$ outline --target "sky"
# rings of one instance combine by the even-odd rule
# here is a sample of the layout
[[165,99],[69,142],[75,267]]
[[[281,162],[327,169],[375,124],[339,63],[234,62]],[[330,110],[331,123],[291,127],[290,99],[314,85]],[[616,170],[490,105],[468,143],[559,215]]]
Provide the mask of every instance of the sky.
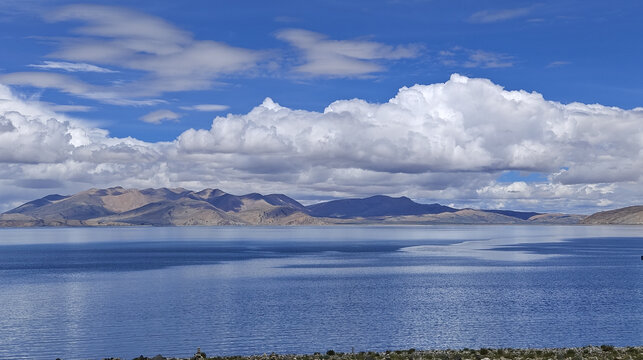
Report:
[[643,203],[643,24],[640,20],[643,3],[636,1],[442,1],[438,0],[336,1],[97,1],[81,3],[68,1],[6,0],[0,3],[0,200],[0,212],[51,193],[71,194],[94,187],[183,187],[188,189],[219,188],[230,193],[284,193],[306,204],[329,199],[377,195],[407,196],[417,201],[463,207],[577,213],[582,214]]

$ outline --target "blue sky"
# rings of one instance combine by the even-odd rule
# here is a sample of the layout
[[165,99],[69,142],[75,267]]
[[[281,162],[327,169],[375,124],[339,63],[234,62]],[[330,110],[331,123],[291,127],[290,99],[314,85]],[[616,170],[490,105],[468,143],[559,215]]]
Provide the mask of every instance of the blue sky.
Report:
[[[54,171],[41,176],[44,187],[28,186],[28,196],[101,185],[221,187],[229,191],[279,191],[309,202],[323,196],[358,196],[381,192],[462,206],[536,208],[543,210],[591,211],[605,206],[624,205],[640,200],[640,143],[643,69],[640,65],[643,3],[631,1],[459,1],[415,1],[246,1],[224,2],[117,1],[82,3],[62,1],[4,1],[0,6],[0,42],[5,54],[0,61],[0,81],[8,90],[4,111],[21,108],[23,116],[51,116],[77,130],[66,129],[72,149],[54,160],[17,155],[21,148],[7,146],[2,176],[7,188],[25,189],[34,166],[77,166],[91,173],[110,168],[109,175],[98,179],[80,174],[67,177]],[[386,108],[371,123],[361,104],[386,104],[405,86],[457,83],[454,72],[468,79],[488,79],[478,94],[473,80],[468,90],[422,90],[427,104],[418,116],[457,122],[464,115],[462,131],[470,137],[449,139],[449,129],[434,133],[429,129],[442,121],[407,126],[434,146],[451,146],[448,157],[429,145],[430,151],[396,147],[411,138],[389,138],[373,133],[371,137],[355,138],[330,121],[324,132],[348,136],[325,165],[316,162],[320,155],[298,142],[302,135],[289,127],[296,123],[313,128],[316,120],[334,101],[354,98],[341,109],[364,127],[387,128]],[[91,145],[143,148],[158,155],[153,165],[125,164],[94,152],[91,162],[77,154]],[[521,105],[489,108],[490,119],[456,102],[462,92],[462,102],[499,91],[522,91]],[[237,123],[256,125],[264,131],[263,145],[274,140],[287,147],[254,148],[247,143],[225,144],[239,134],[232,125],[222,125],[227,114],[237,114]],[[548,121],[550,102],[564,106],[571,103],[600,104],[603,108],[574,109],[575,113],[592,114],[592,122],[569,131],[580,120],[570,117],[571,108],[561,108],[550,129],[535,129]],[[252,115],[268,97],[291,114],[272,122]],[[616,128],[631,136],[627,150],[618,145],[621,132],[595,143],[607,122],[622,119]],[[375,144],[388,143],[377,159],[357,155]],[[516,143],[497,141],[487,135],[503,128],[509,138],[517,134]],[[171,169],[162,179],[150,180],[143,169],[157,173],[159,164]],[[278,163],[277,152],[282,159],[297,158],[303,165],[286,169]],[[199,174],[190,178],[174,161],[200,169]],[[533,138],[528,132],[555,132],[558,138]],[[8,205],[24,200],[19,195],[0,195]],[[605,177],[587,176],[595,161]],[[572,205],[564,197],[570,196],[587,195]],[[553,154],[544,160],[537,157],[549,148]],[[178,160],[170,157],[183,151],[190,155]],[[586,138],[573,137],[591,128]],[[581,160],[575,152],[592,153]],[[179,146],[178,150],[164,148],[169,143]],[[412,105],[399,101],[405,112]],[[561,137],[563,127],[573,135]],[[406,129],[403,122],[391,131]],[[78,133],[99,134],[78,138]],[[490,149],[494,141],[504,147]],[[480,154],[479,162],[466,162]],[[121,168],[138,168],[131,174]],[[142,154],[133,152],[133,161]]]

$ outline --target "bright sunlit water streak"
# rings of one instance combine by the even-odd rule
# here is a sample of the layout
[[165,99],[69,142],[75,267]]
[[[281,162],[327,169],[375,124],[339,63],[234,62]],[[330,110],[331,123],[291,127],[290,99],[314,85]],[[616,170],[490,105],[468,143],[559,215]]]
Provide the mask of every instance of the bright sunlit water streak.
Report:
[[72,359],[146,355],[189,356],[199,346],[209,354],[298,353],[320,351],[380,350],[404,348],[521,347],[579,346],[588,344],[641,345],[643,341],[643,260],[643,227],[577,226],[431,226],[341,227],[249,227],[0,229],[0,359]]

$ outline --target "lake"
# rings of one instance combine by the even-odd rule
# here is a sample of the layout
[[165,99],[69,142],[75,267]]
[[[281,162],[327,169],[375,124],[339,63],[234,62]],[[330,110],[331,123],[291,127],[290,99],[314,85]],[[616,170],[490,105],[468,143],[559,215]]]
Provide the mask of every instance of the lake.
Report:
[[330,349],[342,352],[412,348],[557,347],[609,344],[620,346],[643,345],[643,226],[339,226],[331,227],[36,228],[0,230],[0,359],[81,359],[117,356],[127,359],[140,355],[190,356],[199,347],[209,355],[324,352]]

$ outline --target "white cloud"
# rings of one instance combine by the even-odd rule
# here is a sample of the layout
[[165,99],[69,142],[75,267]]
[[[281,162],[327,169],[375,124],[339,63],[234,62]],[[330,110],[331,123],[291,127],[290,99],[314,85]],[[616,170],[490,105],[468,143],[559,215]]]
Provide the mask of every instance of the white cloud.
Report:
[[166,101],[158,99],[144,99],[140,100],[124,98],[117,88],[113,88],[93,85],[82,81],[68,75],[54,73],[34,72],[17,72],[3,75],[0,75],[0,83],[9,85],[28,86],[43,88],[53,88],[65,93],[98,101],[114,105],[137,106],[146,106],[160,104]]
[[[195,40],[190,33],[176,27],[160,18],[122,8],[96,5],[73,5],[64,7],[48,16],[49,21],[84,21],[85,25],[74,30],[81,38],[61,43],[62,47],[51,55],[55,57],[76,61],[87,61],[149,72],[155,78],[149,83],[173,85],[163,91],[171,91],[201,89],[211,86],[213,78],[219,75],[244,70],[255,65],[260,58],[260,54],[255,51],[230,46],[226,44],[208,40]],[[158,90],[146,89],[138,91],[158,94]]]
[[88,24],[76,30],[81,34],[108,38],[134,38],[159,42],[184,43],[189,42],[191,37],[189,33],[179,29],[159,18],[131,10],[109,6],[82,4],[78,4],[64,7],[52,12],[47,13],[46,19],[53,22],[77,20],[84,21]]
[[421,48],[416,45],[406,45],[392,46],[372,41],[356,40],[329,40],[325,35],[301,29],[288,29],[277,32],[277,38],[287,42],[301,51],[304,58],[304,64],[295,67],[295,71],[311,75],[338,76],[362,76],[383,71],[384,67],[379,61],[386,60],[394,60],[417,57]]
[[[17,202],[18,187],[28,187],[24,201],[32,199],[36,187],[51,187],[63,184],[59,189],[42,190],[42,195],[51,192],[71,193],[94,186],[120,185],[133,187],[180,186],[191,188],[218,187],[231,192],[282,192],[304,200],[324,196],[365,196],[380,193],[409,196],[415,199],[477,207],[504,207],[522,210],[554,210],[587,213],[611,202],[614,207],[635,204],[643,188],[643,108],[628,110],[594,104],[563,104],[545,100],[538,92],[508,91],[488,80],[453,75],[448,82],[402,88],[394,98],[381,104],[356,99],[334,101],[322,112],[289,109],[268,99],[248,113],[215,117],[209,129],[188,129],[173,142],[149,143],[135,139],[110,137],[107,132],[54,112],[49,105],[23,99],[0,86],[0,173],[0,203]],[[528,171],[548,174],[548,180],[536,183],[528,182],[500,183],[495,180],[506,170]]]
[[213,112],[217,112],[226,110],[230,107],[226,105],[214,104],[197,104],[199,105],[185,106],[179,107],[183,110],[190,111]]
[[118,71],[116,71],[94,65],[85,63],[72,63],[68,62],[48,61],[44,61],[44,64],[31,64],[27,66],[46,70],[63,70],[69,72],[86,72],[109,73],[114,73]]
[[146,105],[160,103],[159,99],[148,99],[169,92],[209,89],[216,85],[218,77],[243,72],[257,66],[264,56],[262,52],[231,46],[224,43],[208,40],[196,40],[189,32],[182,30],[160,18],[123,8],[88,4],[66,6],[46,13],[45,19],[51,22],[74,21],[83,24],[71,30],[75,36],[51,39],[58,42],[58,48],[47,56],[56,61],[45,61],[43,65],[29,65],[33,67],[47,70],[58,69],[70,72],[117,72],[104,66],[129,71],[134,74],[132,80],[116,82],[112,85],[96,85],[87,83],[68,75],[26,72],[5,74],[0,79],[3,84],[24,85],[45,88],[54,88],[70,94],[116,105]]
[[7,164],[25,164],[58,163],[69,159],[76,147],[93,143],[98,138],[104,138],[108,132],[100,129],[90,129],[84,122],[53,112],[49,104],[23,100],[15,96],[7,87],[0,85],[0,162]]
[[534,210],[545,209],[545,211],[564,211],[580,213],[590,213],[600,210],[599,208],[615,202],[606,198],[607,195],[619,200],[616,206],[633,205],[632,199],[627,198],[627,188],[632,184],[587,184],[565,185],[558,183],[534,183],[516,182],[507,184],[491,182],[491,184],[480,188],[476,190],[479,202],[491,204],[501,199],[506,208],[522,210]]
[[43,163],[63,161],[69,157],[72,148],[70,144],[71,136],[68,132],[67,124],[53,120],[41,121],[37,119],[31,119],[17,112],[7,112],[0,116],[0,163]]
[[88,96],[96,97],[91,90],[93,88],[91,85],[76,79],[68,75],[57,74],[53,73],[33,72],[16,72],[3,75],[0,75],[0,83],[11,85],[30,86],[48,88],[54,88],[64,92],[77,95],[84,94],[91,94]]
[[177,121],[182,116],[170,110],[164,109],[155,111],[151,112],[139,118],[141,120],[148,123],[156,124],[160,124],[165,121]]
[[534,10],[534,6],[530,6],[532,7],[527,7],[511,9],[487,10],[483,10],[475,13],[470,16],[469,19],[470,22],[479,23],[491,23],[509,20],[518,18],[523,17],[529,14]]
[[90,106],[82,105],[67,105],[53,104],[49,104],[55,112],[88,112],[94,110],[94,108]]

